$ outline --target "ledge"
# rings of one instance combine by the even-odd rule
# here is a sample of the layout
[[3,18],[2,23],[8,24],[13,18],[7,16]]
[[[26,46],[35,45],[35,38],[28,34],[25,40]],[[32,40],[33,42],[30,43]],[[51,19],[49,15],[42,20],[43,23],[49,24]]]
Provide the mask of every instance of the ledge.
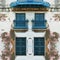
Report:
[[15,32],[25,32],[29,29],[14,29]]

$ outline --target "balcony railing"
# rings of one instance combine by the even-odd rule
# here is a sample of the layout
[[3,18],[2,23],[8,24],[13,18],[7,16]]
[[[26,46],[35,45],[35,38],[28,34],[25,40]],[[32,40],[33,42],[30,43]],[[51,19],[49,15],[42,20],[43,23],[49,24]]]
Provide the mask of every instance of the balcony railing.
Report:
[[47,28],[46,25],[46,20],[40,21],[32,20],[33,25],[32,28],[33,29],[46,29]]
[[28,20],[23,20],[25,21],[20,20],[22,21],[16,20],[14,20],[14,29],[28,29]]

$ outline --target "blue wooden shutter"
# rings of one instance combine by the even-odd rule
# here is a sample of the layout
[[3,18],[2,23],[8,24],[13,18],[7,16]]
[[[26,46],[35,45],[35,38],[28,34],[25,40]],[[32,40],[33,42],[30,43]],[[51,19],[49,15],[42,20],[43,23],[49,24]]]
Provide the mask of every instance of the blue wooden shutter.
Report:
[[23,21],[25,20],[25,13],[16,13],[16,20]]
[[20,38],[16,38],[16,55],[26,55],[26,38],[22,38],[18,37]]
[[35,13],[35,20],[38,21],[43,21],[44,19],[44,13]]
[[34,55],[44,55],[45,45],[44,37],[38,38],[35,37],[34,40]]

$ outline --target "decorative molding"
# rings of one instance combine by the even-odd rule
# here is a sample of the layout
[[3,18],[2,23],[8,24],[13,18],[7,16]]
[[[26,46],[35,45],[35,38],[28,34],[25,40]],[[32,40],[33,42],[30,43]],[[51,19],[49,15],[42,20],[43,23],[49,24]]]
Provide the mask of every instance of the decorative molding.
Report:
[[48,8],[12,8],[12,11],[48,11]]

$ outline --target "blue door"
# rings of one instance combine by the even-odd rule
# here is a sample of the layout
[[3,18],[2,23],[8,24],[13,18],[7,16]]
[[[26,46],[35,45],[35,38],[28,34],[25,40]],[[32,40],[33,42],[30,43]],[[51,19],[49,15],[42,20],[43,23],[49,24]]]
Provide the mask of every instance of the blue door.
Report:
[[26,38],[17,37],[16,40],[16,55],[26,55]]
[[36,38],[35,36],[34,41],[34,55],[44,55],[45,48],[45,44],[44,37],[40,37]]

